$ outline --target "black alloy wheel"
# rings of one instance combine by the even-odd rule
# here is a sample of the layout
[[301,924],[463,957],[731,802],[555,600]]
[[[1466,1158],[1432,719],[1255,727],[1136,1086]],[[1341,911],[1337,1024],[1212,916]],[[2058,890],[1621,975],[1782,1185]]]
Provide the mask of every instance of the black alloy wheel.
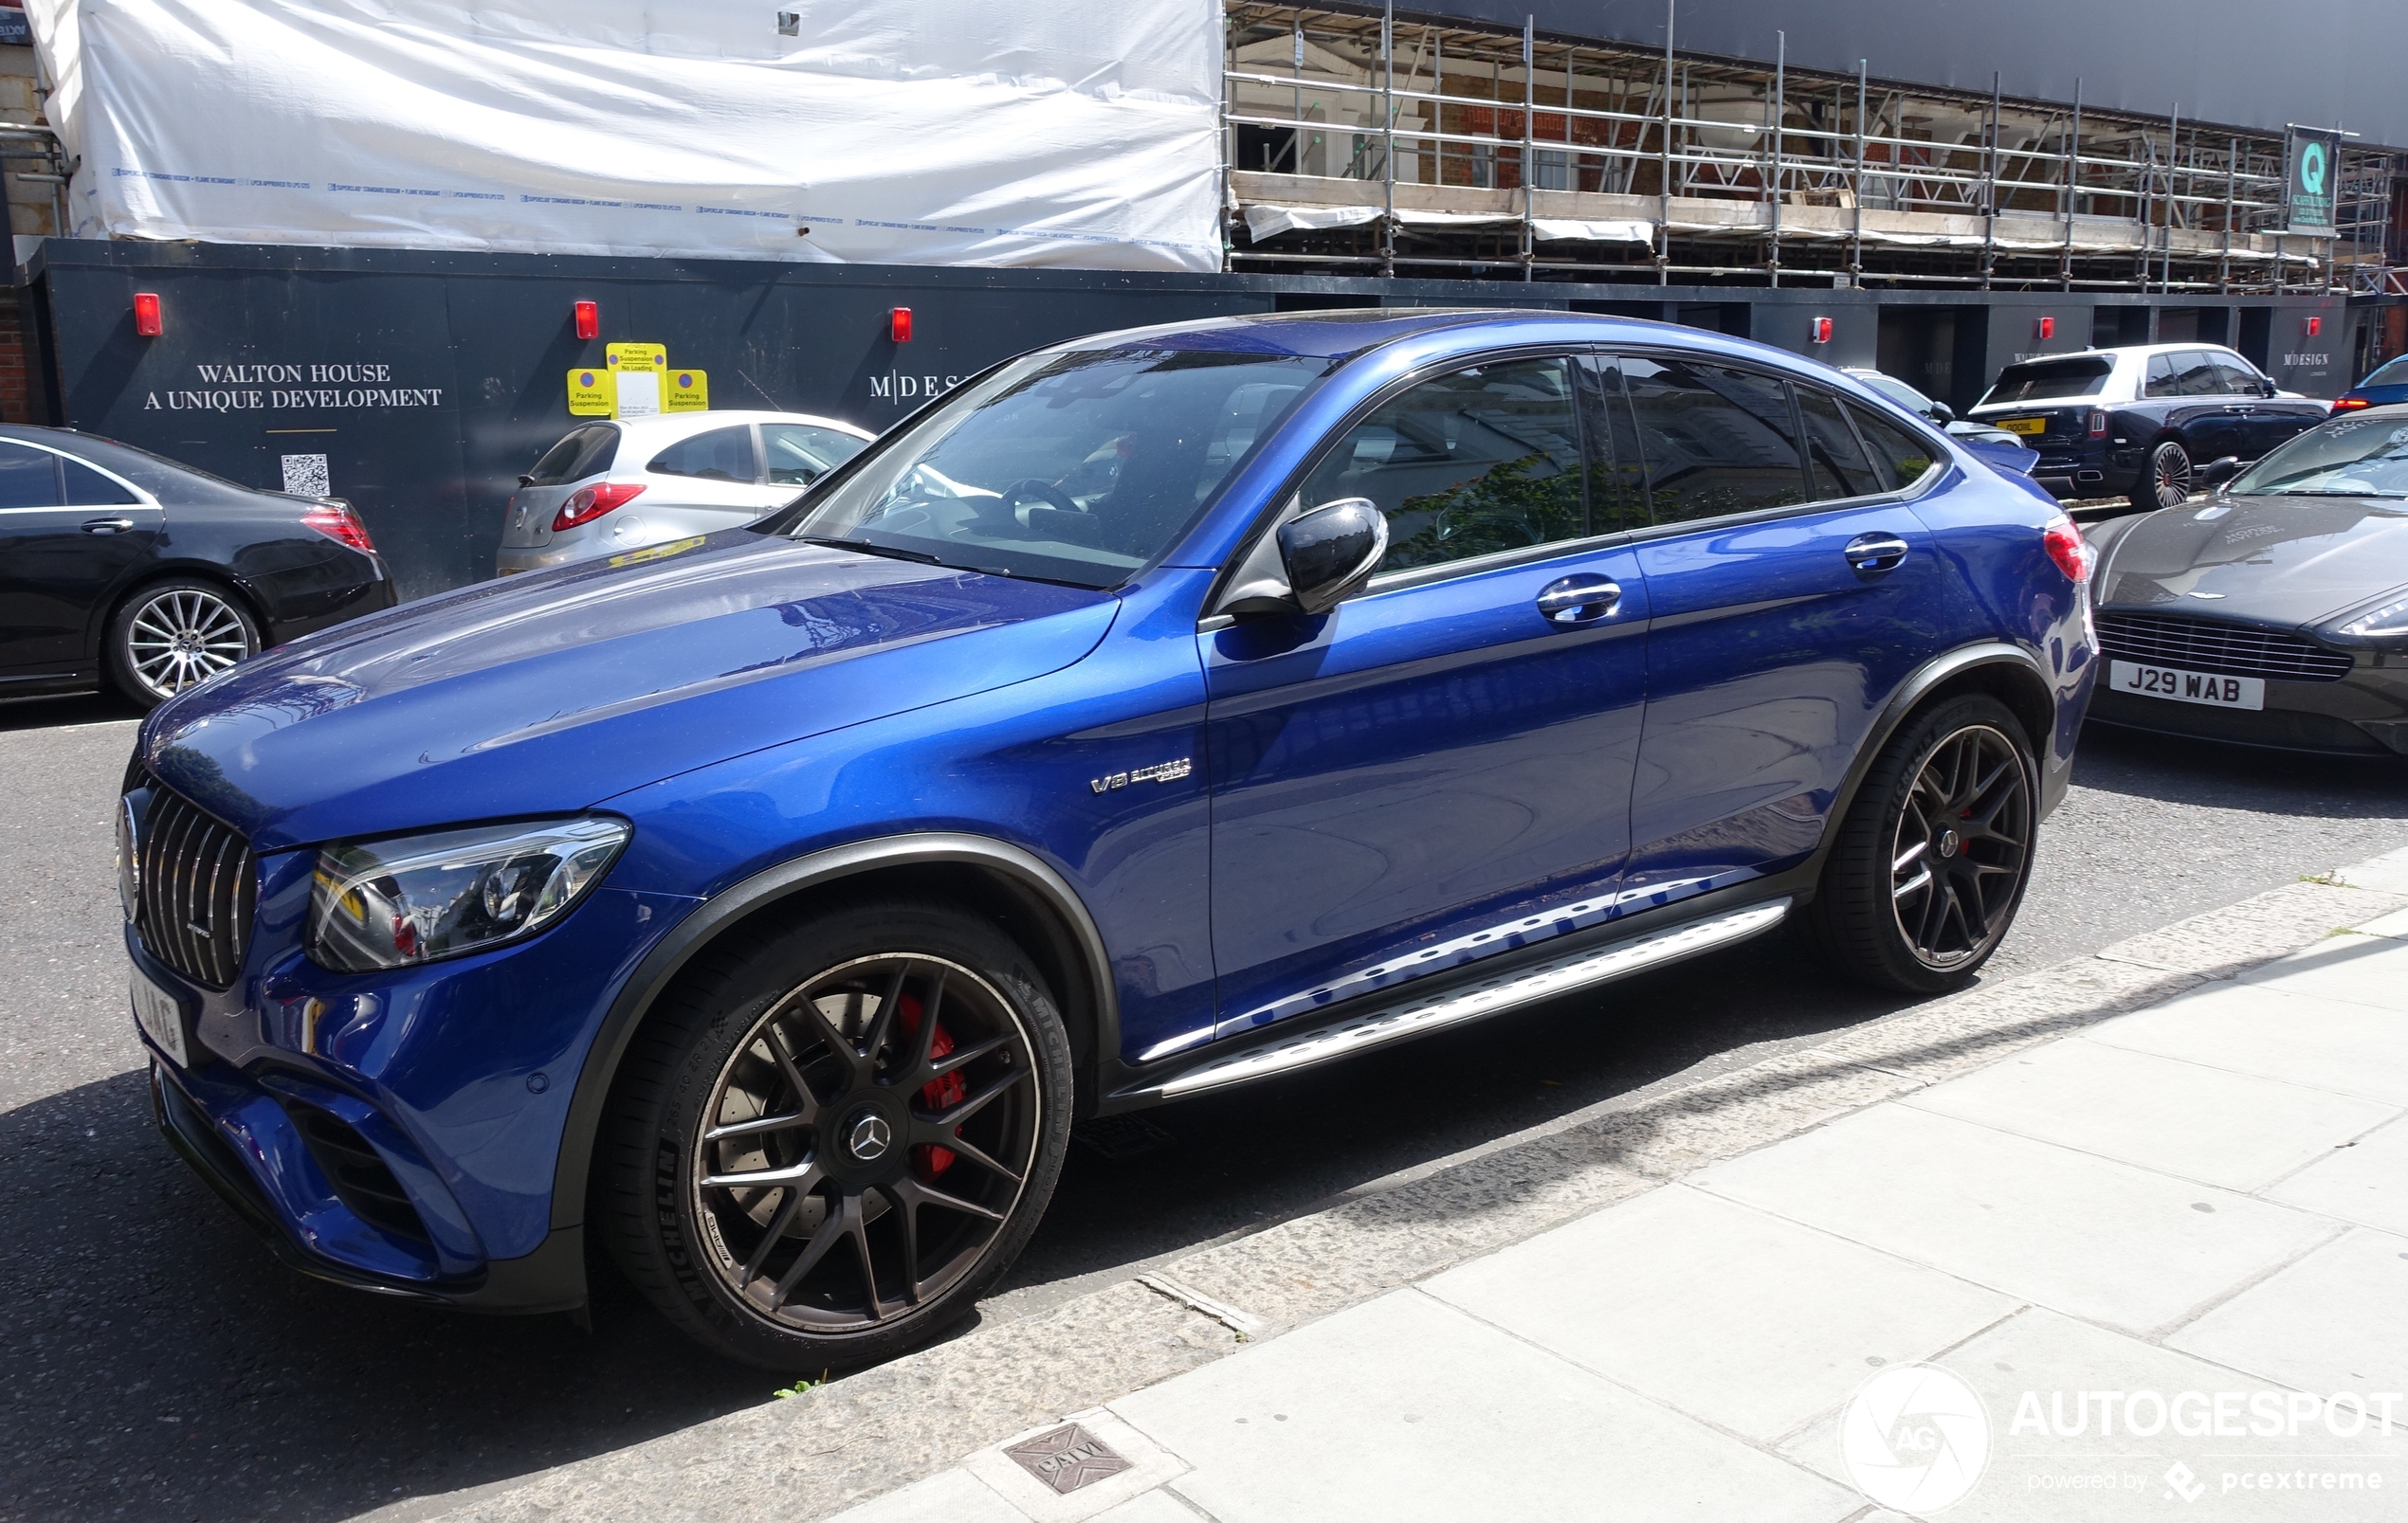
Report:
[[713,956],[665,1000],[624,1068],[611,1143],[612,1240],[623,1266],[685,1331],[722,1351],[766,1366],[810,1372],[881,1360],[932,1336],[964,1314],[1017,1255],[1050,1195],[1067,1142],[1071,1090],[1067,1043],[1049,995],[1012,945],[979,921],[946,909],[895,904],[846,911],[791,935]]
[[1945,701],[1903,726],[1869,772],[1844,822],[1805,926],[1827,959],[1843,971],[1883,988],[1931,994],[1962,986],[1996,950],[2011,926],[2029,880],[2036,819],[2036,770],[2020,722],[1996,698],[1973,696]]
[[2194,466],[2187,450],[2177,441],[2165,440],[2152,448],[2139,487],[2132,496],[2133,506],[2143,511],[2180,506],[2189,499],[2194,483]]

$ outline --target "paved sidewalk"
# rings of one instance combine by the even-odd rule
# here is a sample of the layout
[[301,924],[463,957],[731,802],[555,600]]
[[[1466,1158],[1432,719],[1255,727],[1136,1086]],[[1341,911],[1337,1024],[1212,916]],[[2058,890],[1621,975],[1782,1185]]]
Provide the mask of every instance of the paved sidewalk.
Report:
[[1993,1009],[1963,1043],[1927,1027],[1773,1078],[1807,1130],[1734,1155],[1659,1117],[1615,1162],[1620,1188],[1584,1169],[1545,1180],[1525,1157],[1510,1184],[1523,1199],[1580,1178],[1562,1224],[1484,1254],[1433,1212],[1398,1236],[1399,1286],[1361,1300],[1360,1255],[1318,1273],[1311,1225],[1217,1278],[1206,1254],[1153,1288],[1256,1338],[1232,1353],[980,1450],[959,1464],[841,1514],[846,1523],[1227,1523],[1499,1518],[1839,1520],[1954,1507],[1953,1518],[2119,1519],[2151,1514],[2371,1520],[2408,1513],[2408,851],[2262,900],[2381,915],[2266,962],[2215,916],[2109,951],[2107,984],[2174,995],[2044,1040],[1981,1040],[2012,1026]]

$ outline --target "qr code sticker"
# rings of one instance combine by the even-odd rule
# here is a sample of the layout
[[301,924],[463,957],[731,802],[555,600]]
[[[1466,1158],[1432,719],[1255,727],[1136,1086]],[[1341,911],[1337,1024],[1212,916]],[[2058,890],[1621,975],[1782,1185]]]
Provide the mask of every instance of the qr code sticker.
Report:
[[281,457],[283,490],[288,493],[315,497],[330,495],[331,487],[327,455],[322,454],[288,454]]

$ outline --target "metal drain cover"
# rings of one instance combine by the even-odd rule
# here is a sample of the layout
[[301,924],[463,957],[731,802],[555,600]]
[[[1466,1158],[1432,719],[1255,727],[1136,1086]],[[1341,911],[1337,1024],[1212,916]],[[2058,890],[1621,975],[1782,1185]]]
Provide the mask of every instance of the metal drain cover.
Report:
[[1058,1494],[1067,1494],[1131,1468],[1132,1464],[1077,1423],[1067,1424],[1008,1448],[1004,1452],[1039,1481]]

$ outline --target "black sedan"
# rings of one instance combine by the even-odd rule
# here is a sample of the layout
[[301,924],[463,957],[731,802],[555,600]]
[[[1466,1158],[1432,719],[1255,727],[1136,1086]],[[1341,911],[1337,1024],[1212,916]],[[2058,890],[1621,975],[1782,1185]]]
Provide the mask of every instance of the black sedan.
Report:
[[119,443],[67,429],[0,426],[0,698],[91,690],[105,681],[146,708],[269,645],[395,603],[394,586],[358,517],[344,500],[254,490]]
[[2238,354],[2222,346],[2196,343],[2134,346],[2034,358],[2006,366],[1969,416],[2016,434],[2041,456],[2032,476],[2061,499],[2127,498],[2137,512],[2181,504],[2199,484],[2198,468],[2222,459],[2253,461],[2328,416],[2328,404],[2284,390]]
[[[2256,745],[2327,752],[2408,755],[2408,405],[2356,412],[2320,426],[2276,449],[2207,500],[2101,524],[2091,535],[2102,560],[2092,584],[2099,649],[2107,662],[2089,714],[2100,722]],[[2219,462],[2210,478],[2232,471]]]

